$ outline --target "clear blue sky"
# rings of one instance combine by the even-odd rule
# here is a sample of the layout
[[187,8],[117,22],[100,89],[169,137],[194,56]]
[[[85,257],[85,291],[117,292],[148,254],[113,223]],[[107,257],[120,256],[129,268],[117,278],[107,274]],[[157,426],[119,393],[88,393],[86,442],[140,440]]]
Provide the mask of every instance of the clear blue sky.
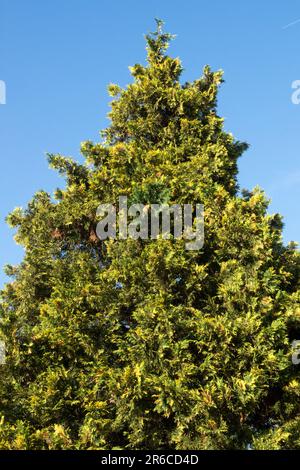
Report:
[[[5,216],[16,206],[24,206],[36,190],[43,188],[50,192],[62,182],[53,171],[47,169],[46,152],[58,152],[78,158],[80,141],[99,139],[98,131],[107,125],[108,98],[105,86],[110,82],[126,85],[130,79],[128,66],[145,60],[144,33],[154,29],[154,16],[166,21],[166,30],[178,35],[170,49],[170,54],[181,57],[185,71],[182,80],[190,80],[199,77],[205,64],[225,70],[225,81],[219,97],[219,114],[224,116],[226,128],[240,140],[246,140],[251,146],[240,161],[239,185],[250,189],[259,184],[272,200],[270,212],[280,212],[285,218],[284,240],[299,240],[300,223],[299,219],[300,173],[299,150],[300,126],[300,105],[291,104],[292,82],[300,79],[299,54],[300,24],[300,2],[295,0],[286,1],[196,0],[116,0],[109,2],[98,0],[0,0],[0,79],[5,81],[7,89],[7,104],[0,106],[0,152],[1,160],[0,213],[0,265],[17,263],[23,254],[21,248],[15,245],[12,232],[4,223]],[[0,274],[0,285],[6,278]]]

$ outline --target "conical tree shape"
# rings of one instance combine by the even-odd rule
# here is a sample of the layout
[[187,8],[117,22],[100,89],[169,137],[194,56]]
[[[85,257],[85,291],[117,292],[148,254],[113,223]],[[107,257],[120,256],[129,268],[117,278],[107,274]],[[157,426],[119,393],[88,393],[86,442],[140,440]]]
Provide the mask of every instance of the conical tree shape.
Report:
[[[81,165],[59,155],[50,155],[50,165],[66,176],[66,189],[55,191],[56,202],[45,192],[36,193],[26,210],[16,209],[7,220],[17,230],[16,241],[25,247],[24,261],[17,267],[6,267],[13,280],[1,292],[1,337],[6,343],[6,362],[1,367],[1,414],[0,447],[27,449],[245,449],[250,447],[261,449],[300,448],[300,392],[299,369],[291,360],[291,341],[300,337],[299,278],[299,255],[294,244],[283,246],[281,217],[267,215],[268,202],[261,190],[239,193],[237,182],[237,160],[247,147],[225,131],[216,110],[218,88],[222,81],[222,72],[213,72],[206,66],[200,79],[181,85],[181,62],[168,56],[166,50],[171,36],[163,32],[159,21],[157,31],[147,36],[148,65],[131,67],[134,82],[124,90],[115,85],[108,87],[112,96],[111,125],[104,131],[102,143],[84,142],[81,149],[87,163]],[[147,204],[162,202],[170,204],[203,203],[205,208],[205,240],[203,248],[197,251],[186,250],[184,240],[99,240],[96,234],[96,211],[99,203],[115,203],[120,195],[127,196],[129,201]]]

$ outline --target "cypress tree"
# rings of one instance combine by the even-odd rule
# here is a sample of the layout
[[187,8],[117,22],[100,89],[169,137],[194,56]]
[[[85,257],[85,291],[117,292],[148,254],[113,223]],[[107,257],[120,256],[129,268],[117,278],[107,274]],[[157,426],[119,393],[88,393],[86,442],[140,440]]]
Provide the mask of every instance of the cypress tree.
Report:
[[[201,78],[184,84],[180,82],[182,68],[180,60],[167,55],[168,43],[173,37],[164,32],[159,20],[156,31],[147,35],[147,66],[137,64],[130,68],[134,80],[125,90],[114,84],[108,87],[112,98],[109,127],[103,131],[100,143],[84,142],[81,147],[83,164],[59,155],[49,155],[50,166],[63,175],[66,181],[65,189],[57,189],[53,197],[44,191],[37,192],[24,210],[17,207],[8,217],[9,224],[17,230],[16,241],[25,248],[24,260],[17,266],[6,266],[6,272],[11,278],[2,291],[0,308],[1,338],[6,344],[6,361],[1,367],[0,395],[1,399],[0,448],[5,449],[223,449],[279,449],[300,448],[300,391],[299,370],[291,359],[291,342],[300,336],[299,280],[299,254],[294,243],[285,246],[282,240],[282,217],[268,214],[268,200],[260,188],[240,192],[237,180],[237,160],[248,147],[224,130],[223,119],[217,114],[217,96],[223,73],[205,67]],[[96,210],[100,203],[115,203],[120,195],[127,196],[130,202],[178,204],[203,203],[205,208],[205,242],[200,250],[186,251],[184,240],[167,239],[149,240],[99,240],[96,231]]]

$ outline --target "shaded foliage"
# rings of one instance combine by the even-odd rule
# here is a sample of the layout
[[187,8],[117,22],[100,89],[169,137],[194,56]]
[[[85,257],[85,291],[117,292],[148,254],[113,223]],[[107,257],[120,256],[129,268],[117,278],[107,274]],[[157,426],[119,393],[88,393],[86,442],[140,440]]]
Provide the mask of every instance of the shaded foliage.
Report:
[[[169,57],[166,52],[171,36],[163,32],[160,21],[157,31],[147,36],[148,64],[130,67],[134,80],[126,89],[110,84],[109,91],[113,98],[109,126],[102,134],[102,143],[82,143],[83,165],[59,155],[49,155],[50,165],[66,177],[66,188],[55,191],[55,201],[45,192],[38,192],[25,210],[15,209],[7,221],[17,229],[16,241],[25,248],[25,257],[19,266],[5,268],[12,278],[1,293],[1,336],[7,347],[6,364],[1,366],[0,396],[1,400],[0,447],[10,449],[243,449],[250,445],[257,449],[300,448],[300,391],[299,370],[291,361],[291,341],[300,336],[299,279],[299,255],[294,244],[283,246],[281,216],[267,214],[268,200],[259,188],[240,194],[237,182],[237,160],[248,147],[224,130],[222,118],[217,115],[217,95],[223,72],[205,67],[201,78],[182,86],[180,79],[182,68],[179,59]],[[97,205],[116,201],[120,194],[134,202],[203,203],[205,207],[205,245],[200,251],[186,251],[183,240],[144,241],[138,240],[100,241],[95,234]]]

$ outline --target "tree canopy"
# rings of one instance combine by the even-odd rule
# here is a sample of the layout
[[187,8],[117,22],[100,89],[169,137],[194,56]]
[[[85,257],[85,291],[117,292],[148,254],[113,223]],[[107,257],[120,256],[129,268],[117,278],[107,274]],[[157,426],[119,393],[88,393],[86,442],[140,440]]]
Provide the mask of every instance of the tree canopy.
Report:
[[[0,394],[0,449],[247,449],[279,449],[300,448],[300,391],[299,368],[291,362],[291,341],[300,337],[299,253],[294,242],[285,246],[282,240],[282,217],[268,214],[268,201],[262,190],[240,191],[237,180],[237,160],[248,147],[224,130],[223,119],[217,114],[217,94],[222,81],[222,72],[205,67],[201,78],[183,84],[181,61],[166,54],[172,36],[164,32],[159,20],[156,31],[147,35],[147,65],[137,64],[130,68],[134,81],[124,89],[112,83],[108,88],[112,98],[109,127],[102,132],[101,142],[82,142],[83,163],[58,155],[49,155],[50,165],[65,177],[66,185],[52,196],[44,191],[36,193],[25,209],[17,208],[8,217],[9,224],[17,230],[16,241],[25,248],[24,260],[17,266],[6,266],[6,273],[12,277],[1,292],[0,316],[1,338],[6,344],[6,362],[1,367]],[[183,240],[99,240],[96,234],[96,211],[99,204],[115,202],[120,195],[145,204],[164,202],[168,204],[203,203],[205,208],[205,241],[202,250],[187,251]]]

